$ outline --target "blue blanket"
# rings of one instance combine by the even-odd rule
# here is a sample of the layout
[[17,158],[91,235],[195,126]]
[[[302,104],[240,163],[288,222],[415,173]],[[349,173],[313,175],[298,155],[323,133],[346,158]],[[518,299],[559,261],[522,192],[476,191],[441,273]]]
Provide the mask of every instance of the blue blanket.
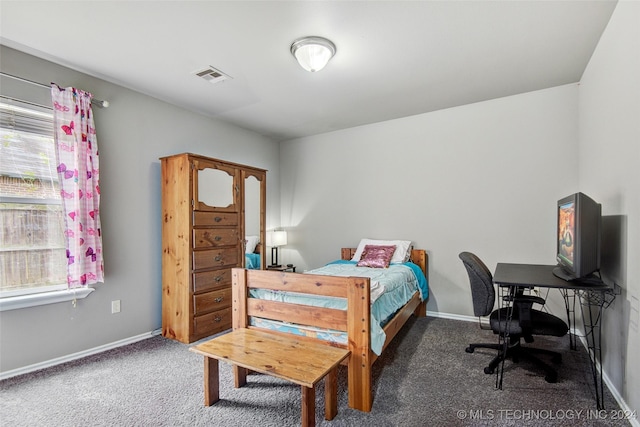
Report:
[[[428,289],[428,285],[427,280],[422,270],[418,265],[411,262],[407,262],[402,264],[400,264],[411,268],[415,275],[418,282],[418,288],[421,294],[421,297],[423,301],[427,299],[429,294]],[[326,265],[337,264],[343,264],[357,266],[357,262],[348,260],[338,260],[332,262]]]
[[260,269],[260,254],[252,253],[248,253],[250,254],[245,254],[246,262],[246,268],[249,269]]

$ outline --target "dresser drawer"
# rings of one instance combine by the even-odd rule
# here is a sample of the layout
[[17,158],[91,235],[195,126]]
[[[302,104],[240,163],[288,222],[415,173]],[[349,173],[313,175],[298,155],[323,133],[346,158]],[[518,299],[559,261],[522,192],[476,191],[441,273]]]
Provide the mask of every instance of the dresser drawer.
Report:
[[239,222],[239,218],[238,213],[234,212],[214,212],[198,211],[194,211],[194,219],[193,223],[194,227],[211,226],[237,226]]
[[197,316],[206,313],[219,310],[231,306],[231,287],[219,290],[193,296],[194,310],[194,315]]
[[193,250],[193,269],[196,270],[219,267],[226,267],[239,266],[238,257],[238,247],[233,248],[204,250]]
[[193,229],[193,242],[194,248],[204,248],[237,245],[239,241],[238,236],[238,229],[214,228],[208,229]]
[[232,311],[231,307],[229,307],[218,311],[194,317],[193,321],[194,331],[193,329],[194,340],[196,340],[225,330],[231,328],[231,315]]
[[216,270],[194,273],[193,276],[193,292],[196,293],[231,287],[231,269],[219,269],[221,270]]

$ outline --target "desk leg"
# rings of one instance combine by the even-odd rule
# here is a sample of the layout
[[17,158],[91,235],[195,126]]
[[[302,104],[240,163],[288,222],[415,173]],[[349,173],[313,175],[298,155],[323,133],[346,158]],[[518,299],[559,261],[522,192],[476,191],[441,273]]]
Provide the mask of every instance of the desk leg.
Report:
[[500,311],[497,319],[500,323],[505,322],[505,328],[504,337],[502,334],[498,334],[498,343],[503,345],[502,353],[503,357],[498,366],[496,377],[496,388],[502,390],[505,359],[510,345],[510,333],[509,329],[513,314],[513,304],[506,297],[511,295],[516,290],[512,287],[507,287],[501,286],[499,289],[499,308],[507,308],[506,318],[504,319],[500,318]]
[[575,302],[576,298],[575,291],[573,291],[569,295],[569,290],[565,289],[559,289],[560,292],[564,300],[567,317],[567,321],[569,329],[570,349],[575,350],[577,349],[576,342],[576,336],[572,331],[572,327],[575,327]]
[[580,290],[579,295],[581,306],[581,310],[587,343],[592,375],[595,388],[595,396],[598,410],[604,409],[602,362],[601,341],[601,317],[604,305],[605,296],[603,292],[588,290]]
[[205,394],[204,402],[205,406],[210,406],[219,400],[219,364],[217,359],[204,356],[204,396]]

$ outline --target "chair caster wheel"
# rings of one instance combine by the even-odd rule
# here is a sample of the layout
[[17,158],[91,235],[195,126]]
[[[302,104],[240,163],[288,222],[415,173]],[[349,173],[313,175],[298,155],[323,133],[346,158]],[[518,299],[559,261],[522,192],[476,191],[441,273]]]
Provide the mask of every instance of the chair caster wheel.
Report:
[[472,353],[474,352],[474,348],[472,347],[469,347],[465,348],[465,351],[468,353]]
[[492,374],[494,373],[494,369],[490,367],[485,367],[484,369],[484,373],[487,374]]

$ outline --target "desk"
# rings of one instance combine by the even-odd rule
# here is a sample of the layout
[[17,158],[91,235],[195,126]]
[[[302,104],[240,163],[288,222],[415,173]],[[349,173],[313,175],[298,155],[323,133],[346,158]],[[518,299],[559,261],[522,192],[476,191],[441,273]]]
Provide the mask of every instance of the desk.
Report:
[[[529,287],[550,288],[559,289],[564,299],[569,329],[571,350],[576,350],[575,337],[571,329],[575,322],[575,297],[578,296],[585,332],[595,390],[597,409],[604,409],[603,396],[603,384],[601,363],[597,364],[596,359],[601,362],[600,332],[602,311],[614,300],[613,288],[600,280],[566,281],[557,277],[553,273],[554,265],[542,265],[498,263],[493,278],[494,284],[498,285],[500,289],[507,289],[511,292],[515,288]],[[499,384],[500,389],[502,382],[502,368],[499,372],[500,379]],[[500,304],[504,303],[503,298],[499,298]]]

